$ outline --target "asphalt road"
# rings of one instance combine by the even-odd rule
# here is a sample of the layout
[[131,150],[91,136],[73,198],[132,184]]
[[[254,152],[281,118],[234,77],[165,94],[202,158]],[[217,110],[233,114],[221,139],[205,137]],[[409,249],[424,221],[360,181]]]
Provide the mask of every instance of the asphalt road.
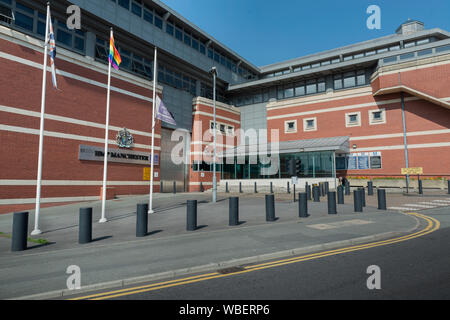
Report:
[[[271,300],[326,299],[450,299],[450,211],[448,206],[419,212],[440,221],[440,228],[432,233],[409,240],[392,244],[300,262],[218,278],[117,297],[114,299],[151,300],[242,300]],[[367,267],[375,265],[380,268],[380,276],[381,289],[367,289],[367,280],[372,275],[367,273]]]

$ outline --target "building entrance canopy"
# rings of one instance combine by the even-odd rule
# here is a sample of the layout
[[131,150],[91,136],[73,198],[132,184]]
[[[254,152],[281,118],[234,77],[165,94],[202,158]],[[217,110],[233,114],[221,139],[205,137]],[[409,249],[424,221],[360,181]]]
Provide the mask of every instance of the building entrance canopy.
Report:
[[[222,179],[259,179],[290,178],[286,163],[291,159],[295,159],[298,163],[298,171],[296,175],[299,177],[336,177],[335,157],[336,153],[344,154],[350,152],[349,141],[349,136],[343,137],[324,138],[290,141],[285,141],[277,143],[270,143],[259,145],[251,145],[239,146],[219,156],[223,158],[222,171]],[[267,159],[268,154],[272,162],[270,165],[260,159]],[[267,173],[267,167],[277,168],[271,173]],[[275,167],[273,161],[277,162]]]

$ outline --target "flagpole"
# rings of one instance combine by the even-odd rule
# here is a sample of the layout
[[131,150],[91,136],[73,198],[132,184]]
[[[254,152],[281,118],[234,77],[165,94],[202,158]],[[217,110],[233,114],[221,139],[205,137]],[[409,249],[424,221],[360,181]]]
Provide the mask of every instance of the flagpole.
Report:
[[153,188],[154,166],[154,148],[155,124],[156,98],[156,94],[157,72],[157,48],[155,45],[154,56],[154,66],[153,87],[153,91],[152,114],[152,128],[151,157],[150,180],[149,206],[148,213],[154,213],[152,205]]
[[[106,121],[105,135],[104,158],[104,168],[103,177],[102,200],[102,209],[101,218],[98,223],[103,223],[107,221],[105,214],[106,198],[106,186],[107,172],[108,148],[109,126],[109,120],[110,100],[110,96],[111,74],[111,66],[112,62],[108,61],[108,75],[107,98]],[[113,36],[113,29],[111,26],[110,33],[110,40]]]
[[46,79],[47,73],[47,66],[48,44],[48,35],[50,12],[50,4],[48,1],[47,6],[47,11],[46,28],[44,46],[43,79],[42,84],[41,107],[40,126],[39,143],[38,161],[37,184],[36,193],[35,216],[35,225],[34,229],[31,233],[31,235],[37,235],[42,233],[39,227],[40,202],[41,194],[42,175],[43,149],[44,120],[45,108]]

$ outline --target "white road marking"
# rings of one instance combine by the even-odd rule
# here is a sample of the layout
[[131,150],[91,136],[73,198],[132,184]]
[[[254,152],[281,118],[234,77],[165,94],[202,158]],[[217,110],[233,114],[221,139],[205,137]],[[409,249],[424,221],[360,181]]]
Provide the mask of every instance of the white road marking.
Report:
[[373,221],[364,220],[358,219],[354,219],[352,220],[344,221],[340,222],[336,222],[327,224],[318,224],[310,225],[306,226],[308,227],[320,230],[325,230],[338,228],[343,227],[358,225],[362,225],[374,223]]

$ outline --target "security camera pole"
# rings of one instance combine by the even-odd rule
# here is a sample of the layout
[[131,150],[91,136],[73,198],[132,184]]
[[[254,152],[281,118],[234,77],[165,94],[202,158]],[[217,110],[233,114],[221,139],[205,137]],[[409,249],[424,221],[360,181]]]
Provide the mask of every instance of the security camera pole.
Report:
[[212,198],[212,202],[216,204],[217,196],[217,191],[216,170],[216,81],[217,71],[216,67],[212,67],[212,68],[209,73],[213,75],[213,120],[214,124],[213,147],[214,151],[213,152],[213,179]]

